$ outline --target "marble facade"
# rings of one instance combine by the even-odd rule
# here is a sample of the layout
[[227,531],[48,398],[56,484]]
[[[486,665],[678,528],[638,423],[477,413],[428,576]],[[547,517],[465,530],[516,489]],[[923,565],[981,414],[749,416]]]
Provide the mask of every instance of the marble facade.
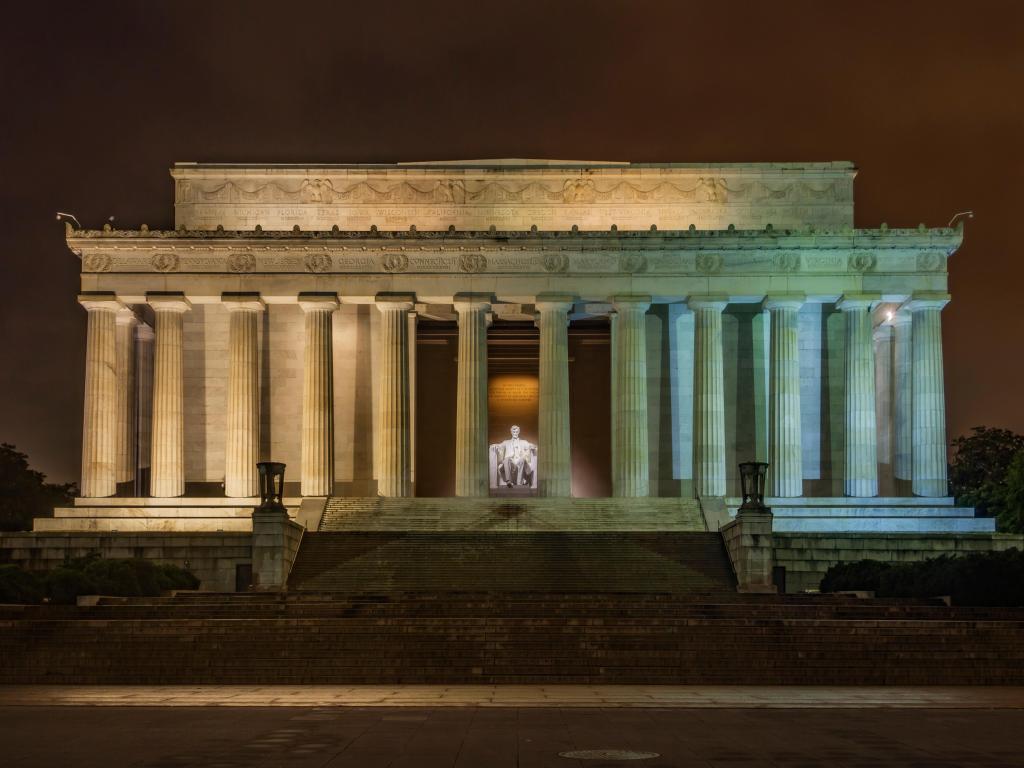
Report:
[[592,384],[611,389],[610,476],[614,496],[729,497],[737,493],[736,462],[754,458],[771,462],[770,493],[779,499],[848,497],[870,507],[879,494],[947,497],[941,311],[949,299],[946,263],[962,242],[959,228],[853,228],[853,166],[847,163],[719,165],[485,161],[479,162],[316,167],[177,164],[171,171],[175,186],[175,230],[67,230],[68,247],[82,260],[82,305],[89,321],[82,479],[84,497],[110,497],[145,475],[150,496],[162,498],[214,493],[242,499],[254,496],[253,464],[262,458],[286,462],[297,496],[414,496],[416,440],[429,440],[416,413],[416,319],[446,316],[458,326],[453,492],[460,497],[488,495],[487,385],[489,328],[511,312],[535,318],[539,331],[538,494],[559,497],[574,495],[569,437],[574,413],[566,330],[582,319],[608,318],[610,362],[607,379]]

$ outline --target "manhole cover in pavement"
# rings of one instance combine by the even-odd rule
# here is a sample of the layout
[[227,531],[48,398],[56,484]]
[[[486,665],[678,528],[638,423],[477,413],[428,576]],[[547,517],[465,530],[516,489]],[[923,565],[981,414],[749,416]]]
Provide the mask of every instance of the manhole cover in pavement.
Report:
[[577,750],[558,753],[560,757],[572,759],[591,760],[641,760],[659,757],[659,753],[628,750],[603,749],[601,750]]

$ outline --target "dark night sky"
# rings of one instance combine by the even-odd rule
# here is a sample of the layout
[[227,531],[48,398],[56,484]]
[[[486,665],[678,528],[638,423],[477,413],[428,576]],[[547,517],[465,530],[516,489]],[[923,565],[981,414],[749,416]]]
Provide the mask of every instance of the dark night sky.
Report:
[[123,228],[171,226],[173,196],[167,169],[175,161],[276,162],[355,162],[498,157],[549,157],[643,161],[856,161],[857,226],[943,226],[956,211],[975,209],[964,248],[950,261],[952,304],[943,312],[950,436],[979,423],[1023,431],[1024,226],[1024,2],[969,2],[706,2],[454,2],[302,3],[212,2],[37,2],[6,8],[0,36],[0,257],[4,266],[0,289],[0,441],[13,442],[56,481],[78,478],[85,315],[76,302],[79,261],[65,248],[55,210],[73,211],[87,227],[99,227],[111,213]]

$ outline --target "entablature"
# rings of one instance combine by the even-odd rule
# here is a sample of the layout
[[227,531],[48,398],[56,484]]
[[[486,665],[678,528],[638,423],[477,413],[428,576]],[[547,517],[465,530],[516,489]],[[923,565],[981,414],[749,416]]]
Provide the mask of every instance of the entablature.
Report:
[[68,247],[82,258],[82,273],[274,275],[285,274],[444,275],[647,275],[683,276],[801,274],[829,275],[946,273],[946,260],[962,243],[962,229],[879,229],[838,231],[702,230],[628,232],[528,232],[514,231],[458,232],[279,232],[68,230]]

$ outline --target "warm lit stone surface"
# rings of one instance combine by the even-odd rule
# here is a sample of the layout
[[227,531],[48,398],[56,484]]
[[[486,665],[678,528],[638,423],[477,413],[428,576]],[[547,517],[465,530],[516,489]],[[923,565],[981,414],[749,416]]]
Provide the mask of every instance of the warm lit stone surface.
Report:
[[79,301],[88,313],[87,346],[86,352],[81,491],[84,496],[112,496],[116,492],[118,447],[118,384],[116,372],[116,315],[122,307],[113,295],[81,295]]
[[335,295],[303,294],[300,298],[300,305],[305,315],[305,348],[303,387],[301,486],[303,496],[326,496],[333,492],[334,409],[333,402],[332,315],[339,306]]
[[150,488],[151,495],[158,497],[174,497],[185,493],[184,443],[184,415],[182,351],[182,315],[191,308],[190,302],[182,295],[154,295],[148,298],[156,317],[154,355],[152,426],[152,450]]
[[488,495],[487,394],[487,312],[490,308],[488,297],[468,295],[455,296],[454,308],[458,314],[459,341],[458,346],[458,359],[455,486],[457,496],[479,497]]

